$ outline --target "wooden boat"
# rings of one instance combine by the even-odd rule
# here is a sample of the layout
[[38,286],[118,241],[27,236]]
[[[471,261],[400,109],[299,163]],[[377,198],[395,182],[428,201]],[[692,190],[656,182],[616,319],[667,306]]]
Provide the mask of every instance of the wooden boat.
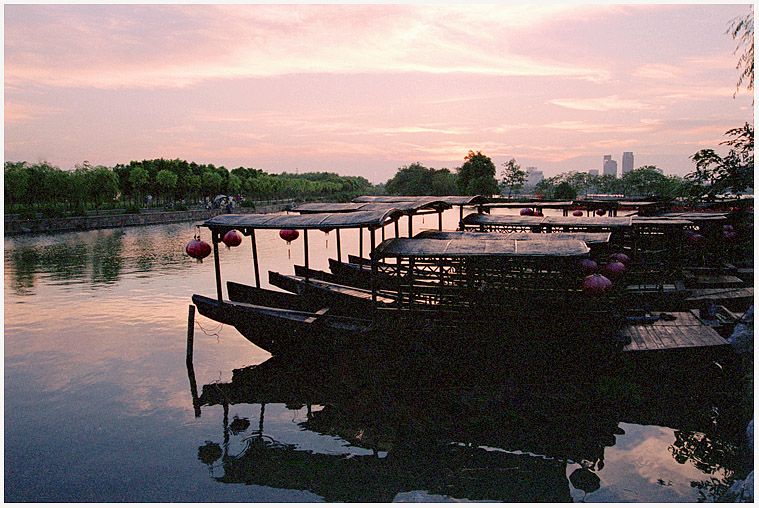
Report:
[[[260,214],[242,215],[227,214],[215,217],[202,224],[211,230],[213,247],[217,294],[215,298],[194,294],[192,299],[200,314],[213,320],[233,326],[249,341],[275,355],[299,355],[338,348],[365,340],[372,335],[373,323],[367,316],[347,316],[344,311],[324,306],[322,299],[310,297],[305,298],[297,294],[272,291],[261,288],[255,236],[256,229],[272,229],[295,228],[303,229],[305,239],[310,229],[368,228],[373,237],[376,230],[397,221],[402,214],[399,210],[389,207],[385,209],[344,213],[297,215],[264,215]],[[233,283],[227,285],[228,299],[223,298],[219,244],[225,233],[235,229],[252,240],[256,287]],[[308,268],[308,253],[306,240],[306,268]]]
[[[615,217],[516,217],[518,221],[530,220],[528,228],[539,226],[544,233],[519,231],[507,233],[426,231],[412,238],[400,238],[398,221],[424,206],[443,207],[443,201],[399,205],[375,203],[368,207],[333,207],[333,214],[314,210],[298,215],[220,215],[203,223],[212,233],[217,289],[216,299],[195,294],[193,300],[202,315],[236,327],[250,341],[276,355],[351,347],[379,347],[397,341],[446,348],[449,343],[473,348],[542,346],[556,341],[613,341],[614,332],[624,323],[627,309],[623,297],[629,289],[620,283],[601,297],[594,298],[583,292],[580,262],[595,252],[604,253],[617,232],[631,230],[633,219]],[[305,264],[297,266],[295,276],[270,271],[269,282],[285,292],[261,289],[255,238],[255,229],[286,229],[303,230]],[[256,286],[227,283],[228,298],[224,300],[218,244],[225,233],[235,229],[252,239]],[[308,232],[314,229],[338,231],[338,260],[330,260],[330,273],[310,269],[308,259]],[[346,264],[339,257],[339,231],[348,228],[369,231],[372,249],[370,257],[349,257]],[[394,226],[396,237],[377,242],[380,231],[384,237],[386,226]],[[489,221],[477,218],[478,228]],[[473,222],[471,216],[461,224]]]

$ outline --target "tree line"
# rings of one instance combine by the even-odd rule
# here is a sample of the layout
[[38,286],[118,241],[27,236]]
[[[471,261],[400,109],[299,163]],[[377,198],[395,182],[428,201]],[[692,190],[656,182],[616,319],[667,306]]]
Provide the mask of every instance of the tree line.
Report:
[[63,170],[48,163],[5,162],[4,191],[6,212],[22,209],[52,213],[66,211],[73,213],[104,207],[122,207],[134,209],[150,204],[165,206],[170,204],[177,209],[199,202],[212,201],[218,194],[235,196],[252,201],[287,199],[327,199],[333,201],[345,201],[360,195],[374,193],[374,186],[365,178],[326,172],[268,174],[261,169],[240,167],[230,170],[210,164],[199,164],[178,159],[165,159],[161,158],[118,164],[112,168],[100,165],[94,166],[86,161],[70,170]]

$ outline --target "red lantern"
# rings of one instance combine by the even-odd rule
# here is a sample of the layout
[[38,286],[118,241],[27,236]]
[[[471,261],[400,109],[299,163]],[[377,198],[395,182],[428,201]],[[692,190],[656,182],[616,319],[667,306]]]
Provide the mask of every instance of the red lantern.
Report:
[[582,271],[586,274],[595,274],[598,270],[598,266],[596,262],[591,259],[584,259],[581,263],[581,267]]
[[290,243],[299,237],[299,233],[297,230],[289,229],[282,229],[279,233],[280,237],[287,242],[288,248],[288,259],[290,259],[290,248],[289,250]]
[[186,253],[191,257],[201,262],[203,258],[207,257],[211,252],[212,248],[209,244],[201,240],[198,232],[191,241],[190,240],[186,246]]
[[605,215],[606,211],[603,209],[597,209],[595,212],[596,215],[601,216]]
[[583,281],[582,287],[585,292],[590,295],[593,296],[602,294],[608,291],[613,285],[609,279],[599,274],[588,275]]
[[520,210],[520,216],[530,216],[534,215],[534,213],[532,209],[528,208],[522,208],[524,209]]
[[583,211],[581,210],[577,210],[573,211],[573,216],[575,216],[579,217],[583,216]]
[[687,236],[687,243],[690,245],[694,246],[698,246],[704,243],[705,238],[703,235],[696,233],[690,232],[692,233]]
[[733,230],[724,230],[723,233],[723,237],[726,241],[731,242],[733,242],[737,237],[737,232]]
[[541,217],[545,215],[541,212],[543,211],[534,211],[532,215],[535,216]]
[[232,247],[239,246],[242,242],[242,235],[236,230],[229,230],[224,236],[222,240],[224,244],[228,247]]
[[613,261],[604,266],[604,273],[609,279],[614,280],[621,278],[625,274],[626,268],[624,264],[618,261]]

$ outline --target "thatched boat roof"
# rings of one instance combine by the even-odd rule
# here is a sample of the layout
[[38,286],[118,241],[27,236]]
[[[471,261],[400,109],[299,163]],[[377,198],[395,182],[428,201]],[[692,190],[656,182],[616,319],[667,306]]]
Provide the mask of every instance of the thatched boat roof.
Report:
[[304,214],[315,213],[345,213],[359,211],[396,209],[401,211],[406,214],[416,214],[423,210],[440,211],[450,209],[451,205],[444,201],[434,198],[423,198],[411,199],[403,201],[381,201],[342,203],[305,203],[293,208],[291,211]]
[[589,249],[584,242],[577,240],[564,240],[530,239],[522,240],[514,239],[506,241],[502,239],[477,239],[462,237],[456,239],[396,238],[383,241],[372,253],[373,259],[380,259],[390,257],[526,257],[577,257],[584,256],[589,253]]
[[395,208],[386,208],[382,209],[340,213],[286,214],[225,214],[214,217],[206,221],[201,225],[220,232],[236,229],[246,234],[255,229],[328,229],[363,228],[376,229],[395,221],[402,215],[402,211]]
[[509,232],[505,233],[499,232],[459,231],[448,231],[426,230],[415,235],[414,238],[422,238],[443,240],[461,238],[469,238],[474,240],[483,239],[489,239],[506,241],[511,240],[578,240],[590,244],[604,244],[609,242],[611,236],[611,232],[561,232],[543,233],[521,232]]
[[432,201],[440,201],[452,206],[459,206],[483,204],[488,202],[488,198],[481,195],[475,195],[473,196],[361,196],[354,199],[353,202],[360,203],[395,203],[421,200]]
[[632,217],[614,217],[600,216],[590,217],[584,216],[580,217],[572,216],[534,216],[485,214],[471,213],[463,219],[463,224],[468,225],[499,226],[512,226],[525,227],[543,225],[554,227],[560,227],[564,226],[573,227],[604,227],[608,228],[619,227],[630,227],[632,224]]

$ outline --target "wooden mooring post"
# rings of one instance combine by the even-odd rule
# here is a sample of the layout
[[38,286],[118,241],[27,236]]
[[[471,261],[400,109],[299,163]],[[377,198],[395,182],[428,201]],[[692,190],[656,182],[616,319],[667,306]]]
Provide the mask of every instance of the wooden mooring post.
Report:
[[189,305],[188,318],[187,343],[186,358],[186,363],[194,409],[196,418],[201,416],[199,398],[193,364],[194,332],[195,305]]

